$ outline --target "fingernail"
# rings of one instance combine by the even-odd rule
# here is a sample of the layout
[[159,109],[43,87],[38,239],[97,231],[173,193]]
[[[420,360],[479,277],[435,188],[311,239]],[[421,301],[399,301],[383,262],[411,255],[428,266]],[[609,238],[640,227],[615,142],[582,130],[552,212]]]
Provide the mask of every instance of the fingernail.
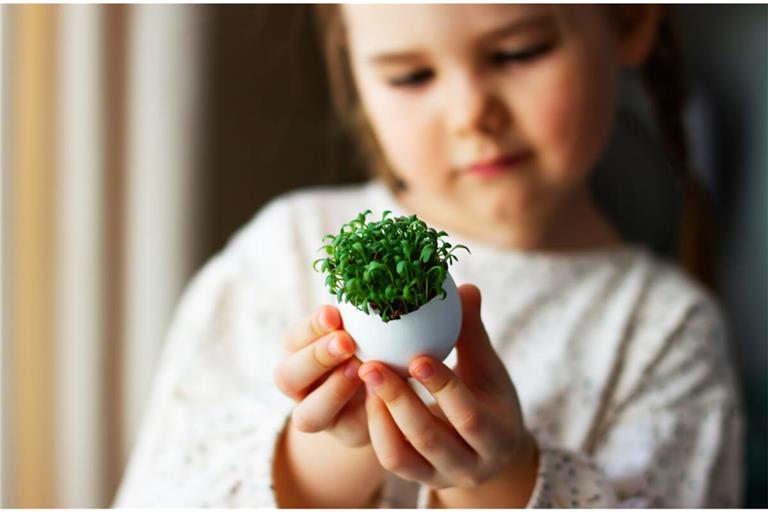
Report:
[[344,371],[346,377],[351,380],[357,380],[358,378],[357,374],[360,364],[353,358],[347,365]]
[[428,363],[423,363],[414,368],[414,373],[417,378],[421,380],[425,380],[431,377],[434,373],[432,366]]
[[333,335],[330,340],[328,346],[328,351],[333,357],[337,357],[343,355],[346,351],[342,345],[338,335]]
[[366,383],[365,387],[366,389],[366,394],[369,396],[373,396],[375,395],[375,391],[374,390],[370,385]]
[[319,320],[320,324],[323,328],[331,330],[335,328],[335,325],[331,325],[332,321],[328,319],[329,312],[327,311],[323,311],[319,316]]
[[377,370],[372,370],[362,375],[362,379],[370,386],[375,387],[383,383],[383,377],[381,373]]

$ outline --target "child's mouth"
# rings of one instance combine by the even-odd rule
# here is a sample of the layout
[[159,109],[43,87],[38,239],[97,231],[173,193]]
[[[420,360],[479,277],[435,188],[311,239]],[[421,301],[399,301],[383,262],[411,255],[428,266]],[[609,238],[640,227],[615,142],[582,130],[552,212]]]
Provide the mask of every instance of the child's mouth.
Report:
[[469,174],[482,177],[491,177],[499,175],[512,169],[512,168],[529,159],[533,154],[529,151],[523,151],[513,154],[501,155],[492,159],[475,163],[469,166],[468,171]]

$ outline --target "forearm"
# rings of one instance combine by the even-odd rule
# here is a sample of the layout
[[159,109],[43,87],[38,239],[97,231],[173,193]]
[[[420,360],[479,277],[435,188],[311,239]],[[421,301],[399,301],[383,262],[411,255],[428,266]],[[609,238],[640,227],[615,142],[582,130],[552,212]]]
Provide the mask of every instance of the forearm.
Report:
[[362,508],[368,505],[371,499],[383,480],[386,471],[379,464],[371,445],[354,449],[345,446],[325,432],[309,434],[298,431],[289,422],[277,448],[274,465],[274,484],[279,508]]
[[536,443],[531,435],[530,440],[515,461],[493,478],[473,488],[449,488],[433,491],[430,507],[438,508],[525,508],[531,496],[536,482],[539,456]]

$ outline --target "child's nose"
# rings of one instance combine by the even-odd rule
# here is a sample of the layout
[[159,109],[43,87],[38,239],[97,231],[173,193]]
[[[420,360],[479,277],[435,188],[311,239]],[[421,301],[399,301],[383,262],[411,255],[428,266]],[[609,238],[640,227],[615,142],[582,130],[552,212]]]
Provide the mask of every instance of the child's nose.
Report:
[[446,99],[446,107],[449,128],[454,135],[462,137],[480,132],[487,134],[497,134],[509,125],[511,117],[508,107],[500,95],[488,84],[476,77],[468,75],[455,77],[451,84],[450,93]]

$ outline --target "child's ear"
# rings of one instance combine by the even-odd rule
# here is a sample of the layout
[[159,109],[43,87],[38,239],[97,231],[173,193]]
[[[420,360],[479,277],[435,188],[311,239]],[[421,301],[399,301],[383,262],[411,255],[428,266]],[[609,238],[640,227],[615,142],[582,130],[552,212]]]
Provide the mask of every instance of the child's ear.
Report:
[[621,58],[622,64],[628,67],[640,67],[645,61],[653,48],[656,41],[659,22],[662,12],[662,6],[657,4],[633,4],[618,6],[621,11],[619,17],[619,34],[621,49]]

